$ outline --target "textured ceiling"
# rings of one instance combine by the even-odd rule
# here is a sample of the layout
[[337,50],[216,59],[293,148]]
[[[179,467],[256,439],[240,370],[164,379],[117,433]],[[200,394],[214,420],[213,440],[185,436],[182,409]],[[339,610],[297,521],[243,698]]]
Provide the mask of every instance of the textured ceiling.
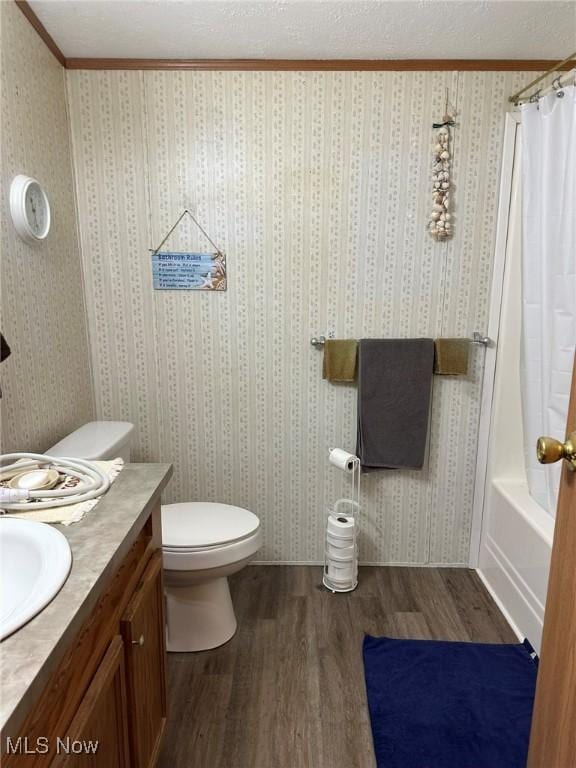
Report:
[[560,59],[576,50],[576,1],[533,0],[31,0],[30,4],[66,57],[193,58],[504,58]]

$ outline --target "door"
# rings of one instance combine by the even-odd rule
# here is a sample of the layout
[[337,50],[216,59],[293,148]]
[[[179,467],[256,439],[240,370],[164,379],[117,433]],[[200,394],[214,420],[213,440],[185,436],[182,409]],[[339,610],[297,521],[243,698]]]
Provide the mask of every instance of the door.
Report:
[[[563,461],[564,466],[560,486],[545,613],[543,635],[529,750],[528,768],[574,768],[576,764],[576,471],[571,471],[567,461]],[[567,435],[576,431],[576,356],[575,359],[567,424]],[[548,460],[554,460],[556,456],[549,456]]]
[[127,735],[127,716],[123,640],[117,635],[112,641],[91,683],[65,736],[60,736],[57,748],[58,755],[51,764],[51,768],[130,768]]
[[158,755],[166,719],[165,638],[165,630],[163,604],[164,600],[162,580],[162,555],[157,550],[150,560],[139,584],[122,618],[121,629],[126,647],[126,671],[131,761],[132,768],[147,768],[154,765]]

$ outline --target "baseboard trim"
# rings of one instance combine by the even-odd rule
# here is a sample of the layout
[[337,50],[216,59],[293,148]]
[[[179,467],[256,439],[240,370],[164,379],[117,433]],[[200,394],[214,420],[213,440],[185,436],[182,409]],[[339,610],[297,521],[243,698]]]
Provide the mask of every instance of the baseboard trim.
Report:
[[[424,568],[469,568],[468,563],[424,563],[397,561],[359,561],[359,567],[401,567]],[[302,561],[290,560],[254,560],[249,564],[253,566],[261,565],[306,566],[324,566],[324,560],[306,560]]]

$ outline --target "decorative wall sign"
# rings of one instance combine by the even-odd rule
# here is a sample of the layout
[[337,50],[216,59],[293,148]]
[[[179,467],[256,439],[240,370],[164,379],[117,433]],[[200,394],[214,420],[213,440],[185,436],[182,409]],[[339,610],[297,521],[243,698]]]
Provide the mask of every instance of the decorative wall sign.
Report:
[[226,291],[226,263],[224,253],[213,253],[163,252],[159,251],[152,255],[154,289],[163,290],[203,290]]
[[[226,270],[226,259],[224,254],[216,245],[189,210],[186,209],[165,236],[158,247],[152,251],[153,285],[156,290],[200,290],[225,291],[227,287]],[[216,251],[212,253],[196,252],[176,252],[160,250],[187,214]]]

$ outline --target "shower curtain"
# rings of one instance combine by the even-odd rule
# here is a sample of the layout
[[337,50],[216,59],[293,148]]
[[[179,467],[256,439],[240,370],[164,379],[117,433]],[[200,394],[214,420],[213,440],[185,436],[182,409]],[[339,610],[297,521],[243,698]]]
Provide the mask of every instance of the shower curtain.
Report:
[[537,462],[535,448],[537,438],[542,434],[564,440],[576,335],[576,88],[572,85],[561,90],[563,94],[552,92],[536,102],[523,105],[521,114],[523,159],[522,200],[523,236],[522,251],[522,336],[521,377],[525,460],[529,492],[550,515],[555,515],[561,465],[543,467]]

